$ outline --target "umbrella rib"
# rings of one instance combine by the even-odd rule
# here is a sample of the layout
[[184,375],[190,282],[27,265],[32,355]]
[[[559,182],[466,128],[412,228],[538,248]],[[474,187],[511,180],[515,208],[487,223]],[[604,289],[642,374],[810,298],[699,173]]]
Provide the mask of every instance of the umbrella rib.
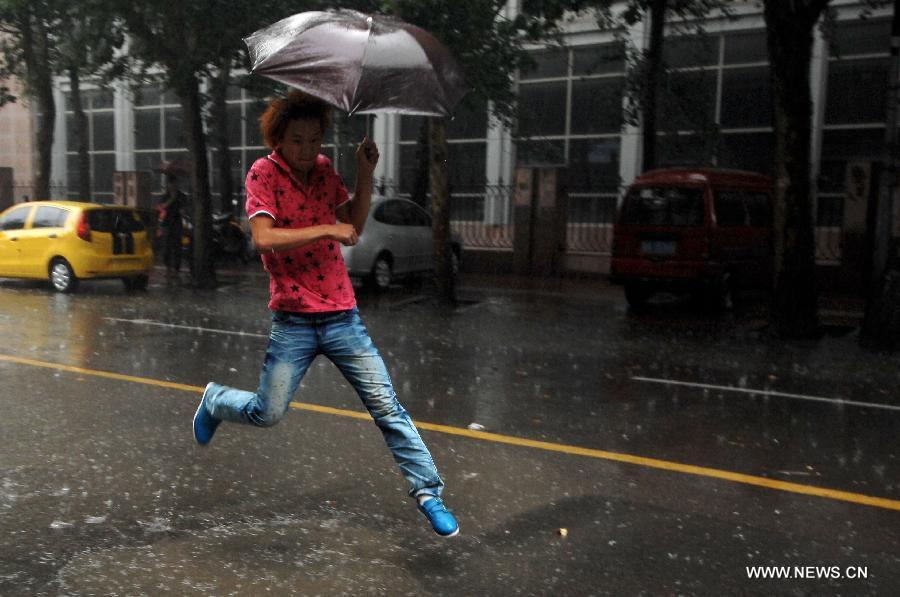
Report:
[[353,103],[348,115],[352,116],[355,112],[357,107],[356,103],[357,99],[357,94],[360,83],[363,79],[363,75],[366,63],[366,58],[372,38],[372,31],[374,27],[374,20],[371,16],[366,18],[368,27],[366,42],[363,50],[363,54],[360,63],[360,67],[359,78],[357,79],[351,100]]

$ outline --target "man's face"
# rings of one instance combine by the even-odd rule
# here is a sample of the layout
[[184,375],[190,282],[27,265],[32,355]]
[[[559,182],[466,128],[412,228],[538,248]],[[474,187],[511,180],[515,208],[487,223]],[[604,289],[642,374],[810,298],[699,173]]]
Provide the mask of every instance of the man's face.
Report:
[[304,173],[310,172],[315,163],[316,158],[320,152],[323,139],[323,133],[320,121],[316,119],[297,119],[290,122],[287,127],[279,149],[285,160],[292,169]]

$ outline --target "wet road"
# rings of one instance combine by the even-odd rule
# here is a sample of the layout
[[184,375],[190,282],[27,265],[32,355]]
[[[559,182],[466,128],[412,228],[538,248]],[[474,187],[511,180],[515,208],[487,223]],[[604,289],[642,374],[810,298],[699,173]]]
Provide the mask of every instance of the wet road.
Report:
[[[0,595],[331,595],[335,594],[550,595],[900,595],[900,359],[859,351],[851,334],[832,334],[815,343],[787,345],[760,338],[752,313],[709,318],[677,302],[661,304],[638,316],[627,312],[621,290],[593,282],[501,289],[463,283],[464,304],[454,310],[434,305],[415,287],[359,297],[361,312],[389,367],[401,400],[417,421],[447,484],[446,500],[461,519],[461,537],[439,541],[413,506],[376,427],[358,415],[364,412],[352,390],[328,361],[317,359],[303,382],[293,411],[273,430],[223,426],[207,450],[194,446],[188,425],[206,381],[255,388],[268,330],[265,280],[254,270],[221,276],[227,285],[205,294],[155,278],[148,293],[127,295],[116,281],[84,285],[77,296],[56,295],[40,284],[0,280],[0,436]],[[747,566],[781,566],[819,578],[749,579]],[[865,569],[866,579],[832,578],[857,568]]]

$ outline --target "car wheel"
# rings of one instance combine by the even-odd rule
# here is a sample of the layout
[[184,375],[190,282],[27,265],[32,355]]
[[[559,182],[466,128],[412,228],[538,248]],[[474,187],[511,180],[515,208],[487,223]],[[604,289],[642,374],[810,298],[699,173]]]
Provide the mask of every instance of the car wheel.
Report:
[[378,290],[386,290],[390,285],[393,278],[392,265],[389,254],[381,254],[376,259],[372,267],[371,278],[372,286]]
[[122,280],[126,290],[129,291],[143,291],[147,289],[149,281],[149,277],[146,275],[138,275],[138,276],[123,278]]
[[64,293],[70,293],[75,291],[78,285],[78,280],[70,264],[64,258],[56,258],[51,261],[49,268],[49,279],[54,289],[59,292]]
[[652,289],[645,284],[635,283],[627,283],[625,286],[625,296],[629,306],[633,309],[639,309],[645,306],[652,293]]

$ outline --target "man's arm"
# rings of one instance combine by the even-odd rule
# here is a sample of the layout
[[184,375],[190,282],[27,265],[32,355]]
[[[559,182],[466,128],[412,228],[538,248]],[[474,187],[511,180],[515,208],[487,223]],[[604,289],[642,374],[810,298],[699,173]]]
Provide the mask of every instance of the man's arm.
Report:
[[333,225],[323,225],[300,228],[276,228],[274,220],[264,215],[260,215],[250,219],[252,234],[254,245],[259,252],[276,252],[301,247],[321,239],[330,239],[338,241],[345,245],[354,245],[358,240],[358,234],[351,224],[340,223]]
[[362,234],[369,212],[374,183],[373,178],[374,170],[378,162],[379,154],[375,143],[365,137],[357,149],[356,153],[358,165],[357,170],[357,175],[353,200],[337,208],[336,215],[340,221],[352,224],[358,234]]

